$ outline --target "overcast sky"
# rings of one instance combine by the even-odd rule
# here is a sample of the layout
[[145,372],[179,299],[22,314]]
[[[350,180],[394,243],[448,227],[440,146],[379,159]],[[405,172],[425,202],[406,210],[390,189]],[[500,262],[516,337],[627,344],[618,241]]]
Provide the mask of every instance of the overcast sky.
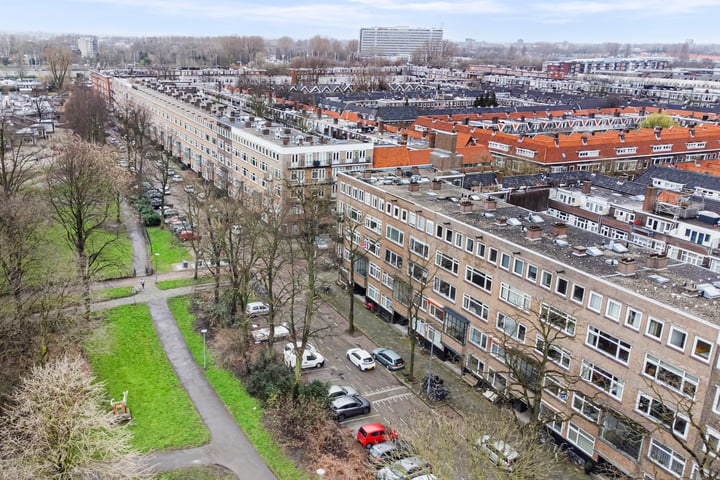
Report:
[[283,0],[271,2],[240,0],[32,0],[28,2],[10,0],[0,6],[0,32],[19,32],[76,33],[98,35],[160,36],[173,35],[199,36],[258,35],[269,39],[284,36],[302,40],[316,35],[338,39],[358,39],[360,27],[381,26],[439,27],[444,29],[444,38],[454,41],[472,39],[491,42],[513,42],[521,38],[526,42],[547,41],[640,43],[644,42],[677,43],[691,39],[698,43],[720,43],[716,33],[720,12],[720,0],[455,0]]

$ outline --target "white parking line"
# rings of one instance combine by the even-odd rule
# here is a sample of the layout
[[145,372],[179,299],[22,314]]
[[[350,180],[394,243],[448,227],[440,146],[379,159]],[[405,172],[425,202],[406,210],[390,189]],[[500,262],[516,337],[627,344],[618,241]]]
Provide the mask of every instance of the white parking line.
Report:
[[388,387],[372,391],[364,395],[366,397],[378,395],[389,392],[399,390],[403,390],[407,388],[403,386],[395,386],[393,387]]
[[414,397],[414,394],[410,392],[411,393],[405,393],[392,396],[374,401],[374,404],[382,404],[390,402],[394,402],[400,400]]

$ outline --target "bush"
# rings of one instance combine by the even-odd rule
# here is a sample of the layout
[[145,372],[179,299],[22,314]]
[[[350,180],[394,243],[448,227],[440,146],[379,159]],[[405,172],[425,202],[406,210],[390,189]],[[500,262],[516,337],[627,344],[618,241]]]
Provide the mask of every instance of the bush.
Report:
[[328,399],[328,384],[317,380],[315,380],[309,383],[303,383],[300,387],[300,396],[303,401],[313,401],[319,403],[325,403]]
[[[264,352],[252,366],[250,373],[244,382],[248,393],[266,405],[269,400],[286,394],[292,390],[293,380],[293,375],[291,370],[283,364],[279,362],[273,357]],[[325,398],[327,395],[327,390],[325,390]]]
[[150,227],[159,226],[161,223],[161,216],[156,212],[154,211],[150,213],[142,213],[142,219],[143,223],[146,227]]

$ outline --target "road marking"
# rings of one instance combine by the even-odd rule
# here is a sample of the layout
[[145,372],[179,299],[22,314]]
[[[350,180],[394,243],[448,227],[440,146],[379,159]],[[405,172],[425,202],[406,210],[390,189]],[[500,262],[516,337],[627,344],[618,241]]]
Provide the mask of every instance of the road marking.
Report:
[[399,390],[403,390],[407,388],[404,386],[395,386],[393,387],[389,387],[378,389],[364,395],[366,397],[378,395],[389,392]]
[[344,426],[355,421],[359,420],[363,420],[363,424],[366,423],[365,421],[372,418],[382,416],[378,413],[373,414],[364,416],[363,415],[350,417],[338,423]]
[[389,402],[393,402],[401,400],[414,397],[414,393],[408,392],[410,393],[405,393],[392,396],[377,400],[374,401],[375,404],[383,404]]

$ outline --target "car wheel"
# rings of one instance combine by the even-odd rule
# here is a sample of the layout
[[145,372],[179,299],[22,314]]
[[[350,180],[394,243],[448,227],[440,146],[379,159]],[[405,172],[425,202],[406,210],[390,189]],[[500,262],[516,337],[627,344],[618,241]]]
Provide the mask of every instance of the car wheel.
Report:
[[357,367],[360,371],[364,371],[363,370],[361,365],[357,365]]
[[345,419],[345,415],[341,414],[337,416],[337,421],[341,422]]
[[319,363],[316,366],[316,368],[320,368],[323,367],[324,363],[324,361]]
[[370,409],[371,408],[367,407],[363,409],[362,413],[364,414],[368,414],[370,410]]

